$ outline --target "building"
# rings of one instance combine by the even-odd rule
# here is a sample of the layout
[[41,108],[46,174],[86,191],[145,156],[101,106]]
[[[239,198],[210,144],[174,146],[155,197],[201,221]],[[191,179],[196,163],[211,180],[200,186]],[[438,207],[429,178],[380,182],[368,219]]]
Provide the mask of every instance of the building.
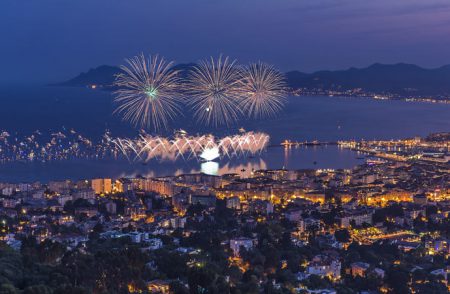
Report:
[[205,185],[209,187],[217,188],[221,187],[222,182],[222,178],[220,176],[210,175],[209,175],[201,173],[199,174],[186,174],[178,176],[177,179],[180,182],[191,185]]
[[186,193],[178,193],[172,197],[171,202],[172,205],[176,211],[182,211],[186,210],[189,204],[189,195]]
[[96,208],[92,207],[80,207],[75,209],[75,215],[84,214],[89,218],[94,216],[97,215],[98,211]]
[[170,284],[168,281],[160,280],[154,280],[147,283],[147,290],[151,293],[157,293],[161,294],[170,293]]
[[129,179],[125,178],[120,178],[122,179],[116,180],[116,185],[117,189],[121,189],[121,192],[126,192],[131,191],[134,189],[133,185],[133,181]]
[[426,214],[426,212],[425,207],[422,206],[417,204],[411,203],[405,203],[404,205],[403,203],[404,211],[404,217],[412,221],[413,220],[420,216],[425,216]]
[[163,247],[163,243],[161,239],[157,238],[149,238],[151,239],[147,239],[143,240],[145,241],[147,245],[145,249],[151,251],[161,249]]
[[373,205],[385,206],[388,202],[392,201],[399,202],[412,202],[413,200],[413,194],[412,192],[399,189],[393,189],[380,194],[375,194],[366,198],[367,205],[375,206]]
[[363,277],[365,276],[367,271],[370,267],[371,266],[367,263],[361,262],[355,262],[350,265],[350,271],[352,276],[354,277],[358,276]]
[[200,195],[190,194],[189,197],[189,204],[193,205],[198,204],[208,207],[214,207],[216,202],[216,197],[213,195]]
[[417,194],[413,196],[413,201],[415,204],[422,205],[426,205],[428,201],[427,196],[424,194]]
[[72,182],[69,180],[65,180],[63,181],[50,181],[48,184],[48,186],[49,190],[60,194],[67,190],[69,190],[72,186]]
[[300,209],[291,209],[286,212],[285,213],[285,218],[290,221],[293,222],[298,222],[302,217],[302,210]]
[[141,179],[141,182],[140,187],[141,185],[143,191],[149,192],[153,192],[166,196],[170,196],[170,197],[181,191],[181,187],[176,186],[173,182],[165,178],[157,178],[153,179]]
[[332,279],[332,280],[336,280],[340,279],[341,275],[341,262],[337,259],[333,257],[326,255],[317,255],[310,261],[306,269],[307,274],[313,275],[317,275],[323,277],[328,277]]
[[3,187],[1,194],[6,196],[10,196],[15,192],[15,188],[11,187],[5,187],[4,189]]
[[171,228],[176,229],[181,228],[181,229],[185,227],[187,220],[187,218],[185,217],[175,217],[170,219],[170,224]]
[[12,198],[3,198],[2,201],[2,206],[5,208],[15,208],[20,202],[20,200]]
[[250,210],[260,214],[264,214],[268,215],[273,213],[274,209],[274,208],[273,204],[269,201],[265,200],[255,200],[250,203]]
[[108,194],[112,193],[112,180],[110,179],[93,179],[91,182],[91,186],[95,193],[96,194]]
[[230,241],[230,247],[233,252],[235,256],[239,256],[240,251],[241,247],[246,248],[244,249],[248,250],[254,247],[254,243],[253,239],[242,237],[238,238],[232,239]]
[[301,234],[305,232],[306,228],[305,222],[302,218],[297,221],[297,232]]
[[64,206],[68,201],[72,201],[73,199],[72,195],[68,194],[65,194],[58,196],[57,200],[60,205]]
[[31,184],[27,183],[19,183],[17,186],[17,191],[24,192],[31,192],[29,191],[33,190],[33,186]]
[[370,224],[372,224],[372,216],[374,212],[374,211],[370,209],[369,209],[362,208],[344,212],[340,217],[339,215],[338,219],[339,223],[342,228],[347,228],[354,225],[355,226],[360,226],[365,223]]
[[117,212],[117,207],[116,203],[112,202],[114,201],[110,201],[106,203],[105,206],[106,211],[110,214],[116,214]]
[[239,197],[235,196],[227,198],[226,199],[226,207],[230,209],[240,209],[240,201]]
[[44,189],[40,189],[35,191],[32,193],[32,198],[35,199],[44,199],[45,195],[45,191]]
[[437,277],[442,277],[443,281],[445,281],[445,284],[448,284],[448,277],[450,274],[450,268],[448,265],[446,268],[438,269],[431,272],[429,273]]
[[83,199],[87,200],[92,203],[93,203],[96,197],[95,193],[96,194],[94,190],[90,188],[84,188],[82,189],[78,189],[74,191],[73,191],[72,195],[73,201],[77,200],[78,199]]
[[146,218],[146,210],[144,206],[140,204],[136,203],[134,204],[130,204],[125,206],[124,211],[126,216],[130,216],[133,220],[137,220],[141,219]]

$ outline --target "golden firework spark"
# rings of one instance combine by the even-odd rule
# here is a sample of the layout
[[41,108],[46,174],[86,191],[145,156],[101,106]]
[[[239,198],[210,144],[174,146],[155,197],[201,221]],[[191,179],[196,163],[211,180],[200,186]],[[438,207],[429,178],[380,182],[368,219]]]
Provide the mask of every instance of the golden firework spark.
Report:
[[242,98],[240,105],[242,108],[245,115],[255,118],[272,117],[282,109],[286,101],[286,88],[287,88],[284,76],[272,66],[261,62],[257,62],[246,67],[241,72],[241,89],[243,92]]
[[239,71],[235,64],[236,60],[231,60],[227,57],[220,56],[216,60],[211,57],[210,60],[203,60],[190,72],[189,79],[186,88],[189,97],[188,101],[188,105],[192,107],[194,114],[199,122],[215,126],[225,125],[229,125],[237,121],[241,112],[239,105],[241,92],[239,88],[241,84]]

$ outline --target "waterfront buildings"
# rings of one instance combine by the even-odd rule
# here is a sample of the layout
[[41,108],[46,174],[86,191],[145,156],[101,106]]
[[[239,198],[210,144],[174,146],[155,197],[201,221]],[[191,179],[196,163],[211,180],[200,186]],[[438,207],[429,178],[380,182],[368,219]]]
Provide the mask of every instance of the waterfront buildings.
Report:
[[[137,293],[147,290],[173,291],[174,283],[185,290],[193,285],[192,277],[210,271],[228,287],[246,291],[251,287],[261,292],[266,288],[313,292],[323,289],[331,293],[344,287],[366,291],[408,293],[440,289],[446,292],[450,250],[450,166],[440,161],[426,161],[410,155],[407,159],[390,158],[374,163],[370,161],[348,170],[319,169],[315,170],[256,170],[248,177],[231,174],[215,176],[198,173],[154,178],[136,177],[131,178],[52,181],[48,183],[0,183],[0,240],[15,250],[34,252],[28,246],[50,250],[55,257],[54,266],[67,266],[61,263],[75,253],[88,258],[102,252],[122,252],[121,260],[127,260],[120,267],[131,263],[147,276],[130,275],[121,278],[129,292]],[[418,140],[401,142],[415,145],[413,154],[424,144],[429,148],[429,144]],[[364,143],[365,147],[387,146],[386,142]],[[400,271],[405,285],[395,284]],[[129,260],[139,253],[142,261]],[[101,274],[93,273],[95,277],[101,281]],[[133,255],[125,253],[134,248]],[[111,267],[103,268],[108,274]]]

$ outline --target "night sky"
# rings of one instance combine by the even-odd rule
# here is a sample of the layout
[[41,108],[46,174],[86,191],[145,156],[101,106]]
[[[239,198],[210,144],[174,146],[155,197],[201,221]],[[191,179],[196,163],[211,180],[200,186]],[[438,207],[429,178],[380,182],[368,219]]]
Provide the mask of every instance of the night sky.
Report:
[[161,54],[180,63],[195,61],[201,58],[223,53],[244,62],[262,60],[272,63],[284,70],[296,69],[309,72],[321,69],[344,69],[352,66],[363,67],[375,62],[391,63],[402,62],[414,63],[426,67],[435,67],[450,63],[450,1],[444,0],[204,0],[0,0],[0,83],[17,83],[54,82],[68,79],[82,71],[104,64],[120,64],[124,59],[140,52]]

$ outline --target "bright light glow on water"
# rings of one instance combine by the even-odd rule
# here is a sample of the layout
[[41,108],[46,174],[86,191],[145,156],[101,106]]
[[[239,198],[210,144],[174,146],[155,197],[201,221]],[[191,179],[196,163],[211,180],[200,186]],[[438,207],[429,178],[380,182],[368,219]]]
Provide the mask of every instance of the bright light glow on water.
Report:
[[208,148],[203,151],[200,156],[203,159],[207,161],[211,161],[216,159],[220,157],[219,149],[216,147],[212,148]]
[[[192,134],[203,134],[212,132],[217,136],[227,136],[236,132],[241,126],[248,131],[264,132],[270,135],[272,144],[277,144],[287,139],[295,141],[315,140],[324,141],[359,139],[393,139],[427,135],[433,132],[444,132],[450,130],[450,105],[369,99],[364,98],[310,97],[290,97],[287,105],[277,118],[262,120],[244,121],[231,128],[213,129],[203,129],[195,121],[181,118],[172,126],[175,130],[181,128]],[[122,122],[120,118],[112,115],[111,93],[106,91],[90,90],[82,88],[40,87],[12,87],[0,89],[0,99],[2,99],[2,114],[0,124],[4,130],[26,134],[30,134],[37,130],[60,130],[63,125],[67,130],[72,128],[90,138],[101,137],[107,127],[114,136],[136,137],[137,130]],[[78,161],[39,163],[8,163],[0,166],[0,181],[48,181],[54,179],[82,179],[86,178],[131,176],[139,174],[153,176],[160,176],[201,171],[201,164],[196,160],[169,162],[152,161],[145,165],[117,160],[76,160]],[[270,148],[264,153],[254,158],[216,159],[219,164],[219,174],[244,170],[248,175],[252,168],[285,168],[290,169],[313,168],[351,168],[362,162],[357,154],[349,150],[343,150],[334,146],[291,149],[286,151],[282,148]],[[159,135],[173,135],[173,130],[168,133]]]
[[85,160],[87,159],[61,161],[24,163],[20,162],[0,164],[0,181],[7,182],[29,182],[36,181],[47,182],[52,180],[75,179],[73,180],[106,177],[114,178],[127,177],[133,177],[139,175],[150,177],[177,175],[185,173],[193,173],[206,172],[219,175],[235,173],[244,178],[251,177],[253,171],[264,169],[308,169],[331,168],[336,169],[341,168],[350,169],[364,161],[357,158],[362,155],[347,149],[341,149],[336,146],[326,147],[306,147],[294,148],[286,150],[281,147],[269,147],[266,151],[255,157],[240,157],[226,158],[204,165],[196,159],[185,160],[181,158],[175,161],[168,161],[152,160],[145,164],[137,162],[130,162],[125,159]]
[[212,161],[206,161],[208,162],[203,162],[201,165],[201,172],[210,175],[218,175],[219,173],[219,163]]

